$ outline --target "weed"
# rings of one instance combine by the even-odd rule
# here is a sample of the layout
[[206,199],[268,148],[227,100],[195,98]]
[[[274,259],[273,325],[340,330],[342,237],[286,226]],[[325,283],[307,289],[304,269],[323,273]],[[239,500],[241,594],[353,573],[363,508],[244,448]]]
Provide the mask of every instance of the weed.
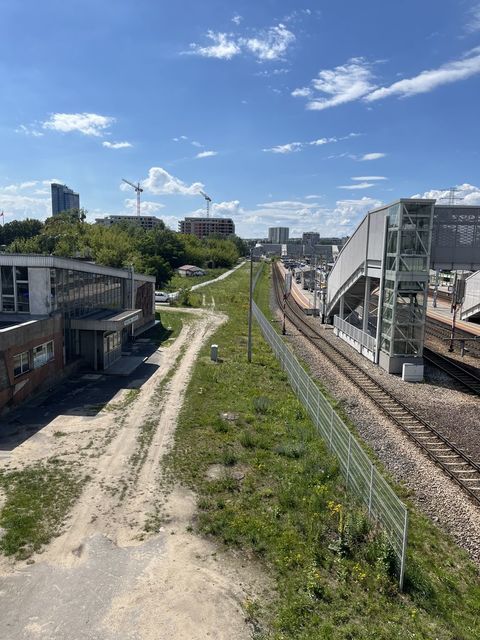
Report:
[[72,467],[66,464],[54,464],[50,463],[28,467],[23,470],[0,475],[0,483],[6,494],[6,501],[0,513],[0,526],[5,530],[0,542],[0,550],[7,556],[13,555],[20,559],[28,558],[33,552],[37,551],[53,537],[59,533],[64,518],[82,489],[83,480],[74,471]]
[[[174,448],[167,458],[172,475],[197,492],[199,512],[196,529],[258,560],[274,581],[276,597],[259,601],[264,634],[255,635],[270,640],[311,640],[319,638],[334,640],[402,640],[406,638],[449,640],[476,640],[480,635],[478,572],[459,549],[412,508],[410,514],[409,549],[405,595],[397,592],[394,557],[386,535],[366,518],[365,509],[349,498],[340,476],[337,462],[326,450],[308,417],[286,382],[286,378],[255,324],[253,328],[253,363],[247,363],[245,345],[238,337],[245,335],[245,319],[248,306],[248,271],[242,268],[227,281],[209,286],[218,308],[230,318],[211,338],[228,354],[216,383],[212,375],[206,346],[196,364],[179,419]],[[212,481],[206,473],[210,465],[226,461],[231,451],[249,471],[241,483],[228,476]],[[269,318],[269,280],[267,272],[259,280],[257,290],[259,306]],[[217,417],[228,411],[239,415],[234,425],[224,423]],[[254,604],[250,618],[258,614]]]

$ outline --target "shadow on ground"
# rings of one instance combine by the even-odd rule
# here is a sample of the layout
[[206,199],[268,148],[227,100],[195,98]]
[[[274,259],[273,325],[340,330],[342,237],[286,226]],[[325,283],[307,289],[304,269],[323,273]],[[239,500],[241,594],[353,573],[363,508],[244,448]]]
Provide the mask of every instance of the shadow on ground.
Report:
[[123,356],[125,362],[134,357],[139,364],[132,372],[128,366],[123,368],[123,373],[116,375],[110,375],[86,369],[71,376],[63,381],[51,391],[42,393],[18,408],[14,409],[0,418],[0,452],[8,452],[21,444],[60,415],[94,416],[122,389],[133,389],[140,388],[154,373],[160,364],[161,354],[151,340],[144,339],[136,341],[129,349],[129,356]]

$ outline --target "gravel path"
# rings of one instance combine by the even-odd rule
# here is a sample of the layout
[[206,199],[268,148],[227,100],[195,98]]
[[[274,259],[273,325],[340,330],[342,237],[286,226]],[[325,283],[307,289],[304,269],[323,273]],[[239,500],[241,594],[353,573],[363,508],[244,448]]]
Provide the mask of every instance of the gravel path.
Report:
[[[312,373],[341,404],[362,438],[375,452],[377,456],[396,480],[411,489],[411,499],[421,510],[451,535],[459,545],[465,549],[473,560],[480,566],[480,509],[471,503],[460,489],[443,474],[380,410],[331,363],[323,356],[287,321],[288,340],[292,343],[296,352],[311,368]],[[345,343],[335,337],[331,328],[324,327],[319,323],[325,338],[359,364],[413,409],[434,424],[449,437],[480,460],[480,399],[455,389],[450,378],[441,372],[427,368],[425,384],[406,384],[399,377],[391,376],[361,356]]]

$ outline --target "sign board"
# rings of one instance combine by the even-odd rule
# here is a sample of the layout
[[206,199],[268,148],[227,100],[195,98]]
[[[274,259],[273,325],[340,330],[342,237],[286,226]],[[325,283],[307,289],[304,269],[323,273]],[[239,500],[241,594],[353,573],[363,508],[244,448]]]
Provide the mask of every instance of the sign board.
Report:
[[292,275],[290,272],[286,274],[285,279],[285,295],[287,295],[290,293],[292,284]]

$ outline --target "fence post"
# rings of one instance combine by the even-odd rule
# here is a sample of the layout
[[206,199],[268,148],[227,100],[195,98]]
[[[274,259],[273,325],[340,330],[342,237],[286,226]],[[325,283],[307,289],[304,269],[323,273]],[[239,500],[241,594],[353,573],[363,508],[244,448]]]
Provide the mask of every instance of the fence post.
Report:
[[400,591],[403,591],[404,577],[405,573],[406,555],[407,540],[408,522],[408,512],[405,507],[404,529],[403,534],[402,546],[400,567],[399,586]]
[[369,492],[368,514],[370,517],[371,513],[372,497],[373,486],[374,470],[374,466],[372,462],[371,465],[370,483]]
[[329,442],[330,450],[332,450],[332,445],[333,431],[334,413],[333,409],[331,409],[331,413],[330,428]]
[[347,489],[349,484],[350,471],[350,467],[351,449],[351,442],[352,438],[351,433],[349,433],[348,448],[347,466],[346,477],[346,483]]

